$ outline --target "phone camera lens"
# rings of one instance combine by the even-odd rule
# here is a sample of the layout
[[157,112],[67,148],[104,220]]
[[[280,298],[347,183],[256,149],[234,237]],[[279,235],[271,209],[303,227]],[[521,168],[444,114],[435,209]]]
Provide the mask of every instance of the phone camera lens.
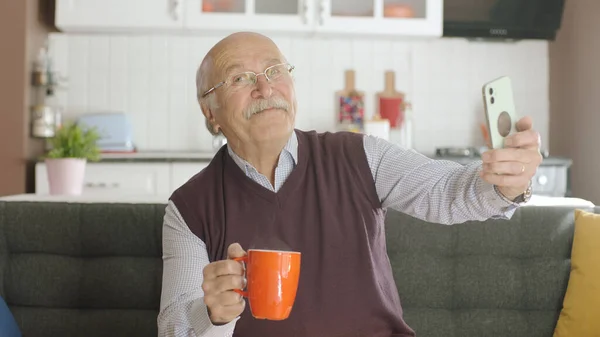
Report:
[[495,100],[494,97],[491,97],[490,102],[491,100],[491,104],[494,104]]
[[492,95],[494,91],[493,92],[493,88],[489,88],[489,94]]

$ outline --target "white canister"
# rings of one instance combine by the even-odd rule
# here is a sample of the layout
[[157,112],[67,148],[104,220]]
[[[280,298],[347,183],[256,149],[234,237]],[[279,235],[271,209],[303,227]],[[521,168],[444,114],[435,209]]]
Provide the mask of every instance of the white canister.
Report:
[[364,134],[375,136],[389,141],[390,131],[390,123],[388,119],[375,119],[364,122]]

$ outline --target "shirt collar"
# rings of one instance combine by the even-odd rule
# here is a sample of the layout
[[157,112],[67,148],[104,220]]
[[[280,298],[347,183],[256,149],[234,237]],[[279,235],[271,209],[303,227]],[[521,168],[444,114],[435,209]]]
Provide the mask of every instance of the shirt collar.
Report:
[[[282,154],[288,154],[292,159],[295,166],[298,162],[298,141],[297,136],[295,131],[293,131],[285,146],[280,154],[280,162]],[[228,153],[241,168],[246,172],[248,168],[255,168],[251,164],[239,156],[232,150],[230,146],[227,146]]]

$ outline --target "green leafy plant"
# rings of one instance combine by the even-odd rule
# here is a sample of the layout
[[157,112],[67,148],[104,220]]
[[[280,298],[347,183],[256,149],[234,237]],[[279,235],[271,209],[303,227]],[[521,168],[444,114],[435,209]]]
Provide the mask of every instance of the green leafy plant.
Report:
[[100,150],[96,143],[100,138],[100,134],[93,128],[83,128],[79,125],[73,122],[69,122],[62,125],[56,132],[54,137],[48,140],[51,146],[51,149],[46,156],[46,158],[54,159],[59,158],[76,158],[85,159],[89,161],[98,161],[100,158]]

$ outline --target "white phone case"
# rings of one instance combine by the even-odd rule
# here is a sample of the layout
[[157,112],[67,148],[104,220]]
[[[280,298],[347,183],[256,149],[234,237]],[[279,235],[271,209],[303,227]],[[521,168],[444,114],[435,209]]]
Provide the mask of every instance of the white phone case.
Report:
[[482,89],[483,91],[484,106],[490,140],[492,148],[496,149],[504,147],[504,137],[517,132],[516,128],[517,116],[514,102],[511,79],[505,76],[494,80],[484,85]]

